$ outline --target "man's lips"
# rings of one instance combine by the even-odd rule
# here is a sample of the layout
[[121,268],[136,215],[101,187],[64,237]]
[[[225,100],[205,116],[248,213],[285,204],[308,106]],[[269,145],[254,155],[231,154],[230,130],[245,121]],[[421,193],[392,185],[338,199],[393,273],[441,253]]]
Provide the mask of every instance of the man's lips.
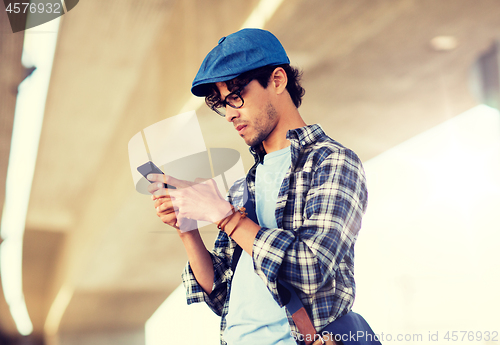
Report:
[[246,125],[242,124],[238,125],[235,128],[238,132],[240,135],[242,132],[246,127]]

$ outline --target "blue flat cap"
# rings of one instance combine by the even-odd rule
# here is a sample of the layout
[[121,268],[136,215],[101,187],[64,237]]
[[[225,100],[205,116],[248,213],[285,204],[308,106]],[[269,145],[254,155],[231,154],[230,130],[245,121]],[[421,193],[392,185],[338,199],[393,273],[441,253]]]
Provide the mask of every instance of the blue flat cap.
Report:
[[208,93],[208,85],[213,83],[231,80],[243,73],[257,68],[272,65],[290,64],[289,59],[283,47],[277,38],[273,34],[268,31],[259,29],[243,29],[220,39],[217,46],[210,51],[203,61],[197,74],[193,81],[191,91],[195,96],[205,97]]

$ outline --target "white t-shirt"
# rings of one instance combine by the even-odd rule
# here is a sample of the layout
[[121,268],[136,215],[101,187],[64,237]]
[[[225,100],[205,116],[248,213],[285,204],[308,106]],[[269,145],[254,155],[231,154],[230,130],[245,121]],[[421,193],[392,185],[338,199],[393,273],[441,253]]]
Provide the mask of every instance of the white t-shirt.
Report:
[[[226,327],[223,338],[230,345],[297,345],[292,336],[286,313],[285,308],[280,308],[259,276],[254,271],[253,258],[243,250],[233,276],[228,313],[226,317]],[[258,164],[256,176],[256,212],[259,223],[262,227],[276,228],[276,220],[275,213],[277,198],[283,179],[291,164],[290,145],[286,148],[267,154],[264,158],[263,164]]]

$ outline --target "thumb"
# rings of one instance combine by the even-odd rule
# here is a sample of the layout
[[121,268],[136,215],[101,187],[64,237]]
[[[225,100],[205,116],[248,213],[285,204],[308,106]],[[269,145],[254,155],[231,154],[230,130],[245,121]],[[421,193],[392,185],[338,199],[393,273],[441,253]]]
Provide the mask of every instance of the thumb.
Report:
[[152,182],[162,182],[166,183],[166,178],[164,174],[158,174],[152,173],[147,175],[147,179]]

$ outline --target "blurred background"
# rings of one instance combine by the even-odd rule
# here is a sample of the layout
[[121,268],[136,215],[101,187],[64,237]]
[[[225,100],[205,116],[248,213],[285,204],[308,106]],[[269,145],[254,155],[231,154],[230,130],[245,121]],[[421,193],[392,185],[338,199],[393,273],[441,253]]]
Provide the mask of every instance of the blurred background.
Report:
[[[0,344],[106,344],[137,345],[175,344],[180,339],[192,339],[192,343],[218,344],[218,319],[203,306],[185,307],[180,275],[187,259],[177,234],[158,220],[150,198],[135,191],[128,159],[127,142],[143,128],[185,111],[196,109],[206,148],[233,148],[241,153],[246,170],[252,165],[252,157],[233,127],[190,95],[190,85],[204,57],[222,37],[244,27],[260,27],[274,32],[288,52],[292,64],[301,68],[306,92],[300,111],[307,124],[318,123],[333,138],[355,151],[365,164],[370,195],[369,206],[356,248],[357,299],[353,308],[365,316],[376,332],[392,336],[384,342],[500,344],[500,260],[499,256],[500,162],[499,68],[500,4],[497,0],[155,0],[84,0],[59,19],[22,32],[12,33],[4,6],[0,4],[0,187],[1,233]],[[209,248],[218,232],[212,226],[201,231]],[[453,331],[468,331],[466,338],[450,339]],[[35,90],[28,83],[45,79],[45,86]]]

